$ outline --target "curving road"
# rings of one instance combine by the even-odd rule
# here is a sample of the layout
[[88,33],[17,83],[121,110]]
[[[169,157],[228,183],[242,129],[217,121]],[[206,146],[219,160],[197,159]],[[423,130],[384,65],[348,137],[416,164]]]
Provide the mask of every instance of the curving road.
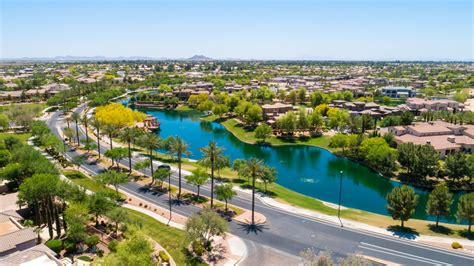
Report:
[[[253,230],[234,221],[230,222],[230,229],[231,233],[240,237],[244,240],[250,253],[260,253],[260,249],[269,247],[280,252],[296,256],[304,249],[312,247],[317,251],[322,250],[328,250],[335,258],[348,256],[346,254],[358,253],[396,263],[407,265],[474,265],[474,256],[458,252],[445,250],[415,242],[415,241],[382,235],[367,231],[347,228],[343,228],[336,224],[306,216],[289,213],[281,209],[269,206],[257,200],[255,210],[266,216],[267,222]],[[161,195],[149,192],[135,182],[130,182],[120,187],[136,196],[153,202],[167,208],[169,203],[167,194]],[[55,135],[59,135],[58,128],[64,127],[63,115],[62,111],[56,111],[46,122]],[[250,209],[251,203],[250,195],[240,192],[230,203],[243,208]],[[173,205],[173,212],[188,216],[200,210],[196,207],[189,205]],[[90,165],[86,164],[81,167],[93,175],[105,170],[97,165]],[[208,184],[201,187],[201,193],[206,196],[210,196],[210,189]],[[196,188],[183,182],[183,188],[195,192]],[[67,151],[66,156],[70,158],[79,155],[72,151]],[[177,185],[177,174],[172,174],[172,185]],[[75,112],[81,112],[87,107],[84,103]],[[100,145],[103,152],[108,149],[107,145]],[[120,162],[128,167],[128,158]],[[149,168],[140,172],[150,175]],[[260,258],[260,265],[266,264],[261,261],[266,258]],[[81,132],[81,138],[84,138],[84,132]],[[137,163],[136,158],[131,163]]]

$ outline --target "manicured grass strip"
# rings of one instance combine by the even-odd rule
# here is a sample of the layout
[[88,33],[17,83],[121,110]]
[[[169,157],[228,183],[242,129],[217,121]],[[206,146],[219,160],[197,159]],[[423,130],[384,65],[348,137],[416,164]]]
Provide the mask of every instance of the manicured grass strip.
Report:
[[[329,147],[330,137],[325,136],[310,138],[304,138],[288,139],[278,138],[273,136],[265,140],[270,144],[275,146],[282,145],[302,145],[315,146],[323,148],[331,151],[335,150]],[[253,131],[246,130],[238,121],[234,119],[230,119],[221,123],[225,128],[241,141],[251,144],[256,144],[259,139],[256,139]]]
[[[105,191],[107,194],[116,197],[116,191],[113,189],[104,186],[95,180],[91,178],[88,177],[82,173],[78,171],[74,170],[67,170],[63,172],[63,173],[66,177],[74,183],[87,189],[93,192]],[[127,197],[123,194],[119,192],[121,200],[122,199],[126,199]]]
[[212,122],[218,119],[219,117],[219,116],[212,114],[211,115],[205,116],[200,118],[201,120],[209,122]]
[[31,134],[29,133],[2,133],[4,132],[0,133],[0,142],[3,142],[4,139],[8,137],[14,137],[18,139],[23,143],[26,143],[27,141],[31,136]]
[[194,110],[194,109],[186,105],[182,105],[178,107],[174,110],[179,111],[190,111]]
[[186,248],[190,242],[186,238],[184,231],[166,225],[156,220],[149,216],[134,210],[123,208],[128,214],[130,220],[129,224],[137,224],[141,225],[141,230],[145,235],[149,236],[165,248],[171,255],[177,264],[178,265],[207,265],[196,261],[187,255]]

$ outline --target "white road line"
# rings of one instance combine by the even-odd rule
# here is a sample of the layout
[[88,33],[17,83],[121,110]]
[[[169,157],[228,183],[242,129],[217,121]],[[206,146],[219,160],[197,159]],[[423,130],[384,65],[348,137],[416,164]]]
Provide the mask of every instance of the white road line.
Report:
[[[283,214],[292,216],[298,218],[302,218],[307,220],[316,222],[320,223],[337,228],[373,237],[393,242],[398,244],[402,244],[409,245],[414,247],[437,252],[452,256],[456,256],[457,257],[474,261],[474,257],[467,254],[462,254],[458,252],[450,251],[445,251],[435,247],[428,245],[420,243],[415,243],[411,240],[401,239],[397,239],[391,236],[387,236],[379,234],[362,229],[356,229],[344,227],[341,228],[340,226],[322,219],[302,214],[297,214],[291,213],[280,208],[269,205],[267,203],[261,202],[260,204],[256,202],[256,206]],[[251,203],[251,201],[246,199],[242,197],[236,197],[237,200],[244,202]],[[87,168],[87,167],[81,166],[90,172],[96,174],[93,170]],[[201,190],[210,191],[210,188],[203,186]],[[179,177],[172,175],[175,182]],[[132,159],[133,162],[137,162],[133,157]],[[100,145],[103,147],[108,148],[102,145]]]
[[417,261],[422,262],[427,264],[440,265],[444,265],[442,264],[434,264],[431,262],[427,261],[423,259],[419,259],[410,257],[408,257],[405,255],[394,254],[394,253],[371,248],[369,247],[365,247],[361,246],[360,248],[369,250],[394,256],[403,258]]
[[[361,245],[358,246],[361,248],[368,248],[377,249],[378,251],[383,250],[388,252],[392,252],[397,253],[406,257],[412,258],[421,259],[428,261],[431,263],[439,265],[451,265],[447,263],[423,257],[417,256],[412,254],[406,253],[399,251],[382,247],[375,245],[370,244],[365,242],[361,242]],[[364,247],[364,246],[368,246],[369,247]]]

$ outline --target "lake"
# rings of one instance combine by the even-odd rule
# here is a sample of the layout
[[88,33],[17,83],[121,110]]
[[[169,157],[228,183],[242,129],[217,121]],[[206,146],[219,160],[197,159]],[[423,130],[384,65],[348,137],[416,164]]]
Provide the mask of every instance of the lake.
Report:
[[[339,157],[324,149],[311,146],[292,145],[280,146],[260,146],[248,144],[239,140],[218,123],[201,121],[202,113],[195,111],[153,110],[139,110],[156,117],[161,124],[161,129],[158,133],[162,138],[179,135],[188,143],[191,153],[188,157],[192,159],[200,159],[202,155],[199,149],[205,146],[211,141],[216,141],[218,145],[225,148],[224,152],[231,160],[254,157],[261,159],[268,165],[276,168],[278,175],[276,183],[293,191],[325,201],[338,204],[340,171],[343,171],[342,205],[348,207],[384,215],[388,215],[385,206],[387,193],[400,184],[382,177],[368,167],[344,158]],[[430,220],[435,218],[427,216],[425,212],[427,197],[427,192],[419,189],[415,189],[420,196],[418,205],[414,218]],[[457,222],[453,216],[443,221],[453,223]],[[452,208],[456,205],[457,196]]]

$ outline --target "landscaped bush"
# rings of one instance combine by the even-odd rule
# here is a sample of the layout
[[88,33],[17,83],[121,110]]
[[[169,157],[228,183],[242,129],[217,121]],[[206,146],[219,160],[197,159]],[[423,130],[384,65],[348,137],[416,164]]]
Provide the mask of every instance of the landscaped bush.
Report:
[[85,243],[89,248],[93,248],[94,247],[99,243],[100,239],[97,235],[94,235],[90,236],[85,239]]
[[104,251],[100,249],[98,249],[96,253],[99,257],[103,257],[104,253]]
[[455,249],[459,249],[463,248],[461,244],[458,242],[453,242],[452,244],[452,248]]
[[77,260],[81,260],[86,262],[90,262],[91,260],[91,258],[87,256],[81,256],[77,258],[79,259]]
[[159,257],[161,258],[162,262],[164,262],[168,263],[170,259],[168,255],[162,250],[160,251],[159,252]]
[[58,253],[61,251],[62,245],[61,240],[55,239],[51,239],[53,240],[49,240],[46,242],[46,246],[55,252]]
[[116,252],[117,250],[118,241],[117,240],[113,240],[111,241],[110,241],[108,245],[108,249],[112,252]]
[[65,245],[65,248],[68,253],[72,253],[76,252],[77,249],[75,244],[71,242],[65,242],[64,247]]

